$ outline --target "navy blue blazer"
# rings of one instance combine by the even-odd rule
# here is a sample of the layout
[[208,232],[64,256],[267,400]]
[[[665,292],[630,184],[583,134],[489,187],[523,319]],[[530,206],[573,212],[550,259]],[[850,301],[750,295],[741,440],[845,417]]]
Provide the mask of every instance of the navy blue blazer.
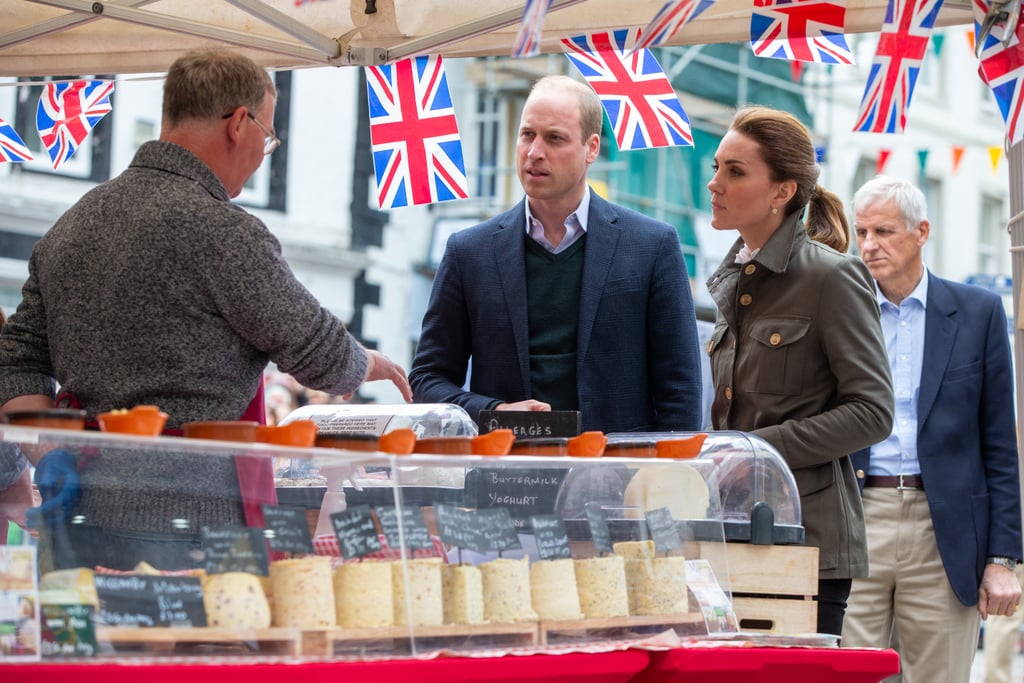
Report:
[[[701,428],[701,376],[695,317],[690,284],[677,233],[671,226],[606,201],[591,191],[577,334],[577,394],[583,429],[604,431],[697,430]],[[495,401],[514,402],[531,398],[525,252],[525,199],[509,211],[451,236],[437,271],[409,379],[417,402],[457,403],[474,418]],[[470,364],[469,391],[463,390]]]
[[[953,591],[965,606],[975,606],[987,556],[1022,557],[1020,492],[1013,396],[1013,372],[1003,303],[998,296],[983,289],[942,279],[929,273],[923,365],[918,400],[918,457],[940,556]],[[869,449],[851,455],[861,485],[869,464]]]

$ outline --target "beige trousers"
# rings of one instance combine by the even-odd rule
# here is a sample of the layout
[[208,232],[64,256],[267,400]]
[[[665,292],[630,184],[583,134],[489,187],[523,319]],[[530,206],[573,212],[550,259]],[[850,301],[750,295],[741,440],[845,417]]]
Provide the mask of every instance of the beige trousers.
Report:
[[968,607],[959,602],[950,587],[938,552],[926,496],[922,491],[871,487],[863,490],[870,568],[870,577],[854,580],[845,620],[842,642],[843,647],[888,647],[894,626],[899,634],[902,676],[904,683],[969,683],[971,666],[977,647],[980,619],[976,607]]

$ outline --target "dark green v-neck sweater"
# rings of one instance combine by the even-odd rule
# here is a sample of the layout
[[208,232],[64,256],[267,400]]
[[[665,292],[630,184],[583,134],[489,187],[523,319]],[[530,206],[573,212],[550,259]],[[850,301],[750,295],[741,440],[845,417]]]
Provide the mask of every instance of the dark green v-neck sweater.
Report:
[[531,398],[549,403],[553,410],[578,410],[576,371],[578,319],[586,234],[564,251],[555,255],[526,235],[526,267],[531,393]]

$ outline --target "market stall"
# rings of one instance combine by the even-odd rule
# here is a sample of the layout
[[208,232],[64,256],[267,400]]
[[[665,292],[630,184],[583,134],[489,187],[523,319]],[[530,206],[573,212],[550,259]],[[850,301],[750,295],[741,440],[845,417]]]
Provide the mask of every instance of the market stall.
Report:
[[[145,666],[146,678],[267,680],[284,675],[310,681],[343,674],[347,680],[543,681],[654,681],[743,675],[745,680],[774,680],[778,672],[845,672],[832,680],[877,681],[899,669],[895,652],[840,650],[834,637],[810,634],[815,622],[816,549],[803,547],[799,494],[784,460],[765,442],[740,432],[607,435],[596,433],[545,440],[517,439],[509,428],[482,435],[456,405],[416,405],[383,417],[377,405],[348,416],[335,405],[313,430],[296,430],[317,423],[301,419],[260,431],[256,441],[237,439],[247,431],[216,422],[229,441],[199,425],[186,425],[186,438],[56,429],[51,426],[0,426],[0,440],[50,452],[77,454],[83,494],[76,516],[42,529],[37,547],[9,546],[0,557],[0,581],[7,604],[34,606],[15,622],[16,640],[5,640],[0,670],[19,681],[50,680],[53,675],[105,680]],[[166,517],[166,526],[198,537],[198,549],[156,559],[144,548],[101,548],[105,560],[85,559],[82,531],[123,506],[139,500]],[[179,509],[199,484],[187,473],[238,460],[265,461],[275,474],[275,497],[261,502],[262,520],[239,526],[228,511],[245,503],[242,490],[213,493],[199,508]],[[150,461],[179,471],[174,479],[144,474]],[[586,455],[537,455],[555,440],[572,452]],[[108,510],[101,500],[112,486],[122,491]],[[109,478],[132,467],[132,478]],[[527,455],[509,455],[517,441]],[[361,424],[361,439],[346,431]]]

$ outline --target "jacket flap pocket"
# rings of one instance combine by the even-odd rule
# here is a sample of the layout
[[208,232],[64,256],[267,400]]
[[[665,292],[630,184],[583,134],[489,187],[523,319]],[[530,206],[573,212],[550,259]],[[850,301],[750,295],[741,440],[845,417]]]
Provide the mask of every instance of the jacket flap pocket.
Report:
[[771,348],[778,348],[787,346],[794,343],[804,337],[808,333],[810,326],[810,319],[799,317],[774,317],[772,318],[763,318],[753,322],[750,328],[750,337],[762,344]]

